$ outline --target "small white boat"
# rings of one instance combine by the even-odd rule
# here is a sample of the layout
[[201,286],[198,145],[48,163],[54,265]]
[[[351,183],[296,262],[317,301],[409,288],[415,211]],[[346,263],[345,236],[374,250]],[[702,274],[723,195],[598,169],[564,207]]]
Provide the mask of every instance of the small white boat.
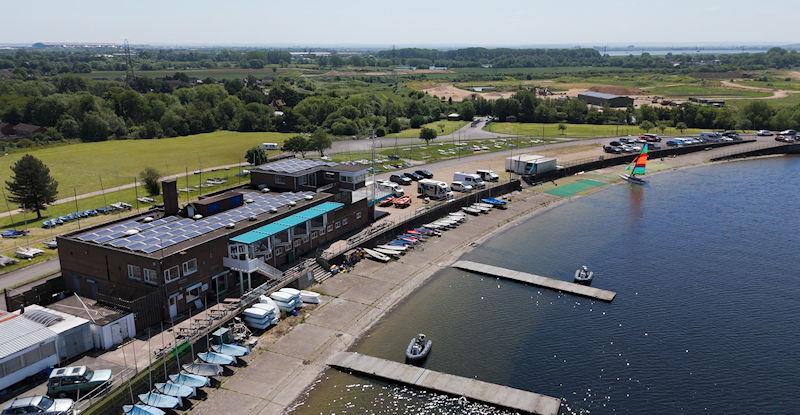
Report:
[[492,209],[481,206],[477,205],[478,204],[474,204],[470,206],[470,207],[479,211],[482,213],[487,213]]
[[285,287],[280,289],[279,292],[283,292],[291,295],[294,297],[299,297],[300,295],[300,290],[299,290],[292,288]]
[[176,384],[171,382],[165,383],[155,383],[155,389],[160,393],[171,396],[179,398],[187,398],[195,395],[195,389],[189,386]]
[[367,248],[363,248],[364,252],[372,259],[382,262],[387,262],[391,260],[392,259],[388,256],[379,252]]
[[483,207],[487,208],[491,210],[494,206],[490,204],[481,202],[477,203],[474,204],[481,207]]
[[481,212],[480,210],[470,207],[462,207],[461,210],[469,214],[478,216]]
[[389,250],[376,247],[377,248],[374,248],[375,251],[391,257],[395,257],[398,258],[402,255],[400,251]]
[[250,353],[250,349],[246,347],[235,344],[223,344],[219,345],[212,345],[211,348],[214,352],[220,353],[226,355],[237,357],[245,356]]
[[404,246],[396,245],[379,245],[376,247],[383,249],[391,250],[401,252],[406,252],[408,248]]
[[319,304],[320,302],[320,294],[315,292],[305,290],[301,290],[300,292],[300,296],[301,300],[305,303],[312,304]]
[[423,225],[423,227],[430,229],[437,230],[441,229],[441,226],[437,225],[433,223],[431,223]]
[[290,304],[294,302],[295,296],[291,294],[281,291],[277,291],[270,294],[270,298],[277,303],[283,303]]
[[208,386],[210,385],[210,379],[204,376],[197,375],[188,373],[181,373],[179,374],[174,374],[169,376],[170,381],[175,384],[188,386],[194,388]]
[[251,308],[256,308],[261,309],[267,311],[268,314],[275,314],[279,312],[277,305],[276,305],[273,300],[272,304],[268,303],[254,303]]

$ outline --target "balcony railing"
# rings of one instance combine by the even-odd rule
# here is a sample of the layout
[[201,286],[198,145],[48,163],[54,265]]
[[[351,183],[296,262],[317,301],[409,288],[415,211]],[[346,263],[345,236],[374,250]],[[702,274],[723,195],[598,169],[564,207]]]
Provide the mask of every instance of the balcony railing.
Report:
[[278,280],[283,279],[283,272],[269,265],[259,258],[243,260],[227,257],[223,257],[223,266],[232,270],[246,273],[259,272],[273,279]]

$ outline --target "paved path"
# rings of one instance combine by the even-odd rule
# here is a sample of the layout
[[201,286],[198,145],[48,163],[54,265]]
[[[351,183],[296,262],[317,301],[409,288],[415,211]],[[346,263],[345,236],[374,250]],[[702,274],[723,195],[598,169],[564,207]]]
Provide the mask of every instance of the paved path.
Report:
[[25,267],[2,275],[0,275],[0,291],[23,284],[34,281],[59,272],[60,268],[58,259],[56,258]]

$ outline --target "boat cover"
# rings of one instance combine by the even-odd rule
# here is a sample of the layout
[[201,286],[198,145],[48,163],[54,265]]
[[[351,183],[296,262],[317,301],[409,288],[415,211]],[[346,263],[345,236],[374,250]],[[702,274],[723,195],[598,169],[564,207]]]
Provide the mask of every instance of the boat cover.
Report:
[[207,363],[219,364],[224,365],[229,365],[233,364],[236,360],[236,358],[232,356],[211,351],[212,352],[202,352],[197,354],[198,357]]
[[155,407],[147,405],[135,404],[137,405],[123,405],[123,413],[126,415],[165,415],[165,412]]
[[214,352],[220,353],[226,355],[237,357],[248,355],[251,351],[246,347],[241,346],[234,344],[223,344],[219,345],[212,345],[211,347]]
[[186,364],[182,366],[183,370],[191,374],[203,376],[216,376],[220,375],[223,371],[223,369],[220,365],[200,362],[195,362],[190,364]]
[[181,404],[181,400],[178,398],[154,392],[148,392],[148,393],[137,395],[142,403],[158,408],[176,408]]
[[201,387],[210,385],[210,381],[207,377],[188,373],[181,373],[177,374],[169,375],[171,382],[175,384],[188,386],[193,387]]
[[156,383],[155,386],[156,390],[161,393],[167,395],[180,398],[187,398],[194,394],[194,388],[185,385],[181,385],[170,382],[165,383]]

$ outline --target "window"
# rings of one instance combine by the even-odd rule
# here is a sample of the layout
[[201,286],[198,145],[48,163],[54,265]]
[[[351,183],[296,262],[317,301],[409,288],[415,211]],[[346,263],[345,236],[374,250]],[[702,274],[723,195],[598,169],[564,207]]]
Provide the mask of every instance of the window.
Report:
[[299,247],[302,243],[303,242],[302,239],[298,239],[300,238],[296,239],[295,240],[293,244],[294,247]]
[[180,278],[179,266],[174,266],[164,271],[164,275],[165,283],[168,283],[176,280]]
[[133,265],[129,265],[127,266],[128,272],[128,278],[132,280],[140,281],[142,278],[142,271],[141,267]]
[[355,216],[356,220],[358,220],[362,218],[362,212],[356,212]]
[[318,234],[318,232],[316,231],[312,231],[311,234],[311,238],[317,238]]
[[214,282],[215,291],[219,293],[221,293],[226,292],[228,288],[227,285],[227,274],[222,274],[224,275],[219,275],[212,278]]
[[285,184],[285,179],[283,176],[279,176],[277,175],[273,178],[275,178],[275,183],[278,184]]
[[182,264],[183,268],[183,275],[186,276],[190,275],[196,272],[197,270],[197,261],[196,259],[192,259],[188,261],[187,261]]
[[144,283],[145,282],[153,285],[157,285],[157,274],[155,270],[147,268],[143,268]]
[[346,226],[348,224],[348,220],[349,219],[345,218],[343,220],[342,218],[341,224],[342,222],[342,226]]
[[275,255],[278,256],[276,255],[281,255],[283,252],[283,247],[277,247],[275,250]]
[[327,226],[327,232],[330,232],[334,230],[334,224],[333,226],[332,224]]
[[341,226],[341,221],[336,221],[335,224],[335,229],[339,229]]

